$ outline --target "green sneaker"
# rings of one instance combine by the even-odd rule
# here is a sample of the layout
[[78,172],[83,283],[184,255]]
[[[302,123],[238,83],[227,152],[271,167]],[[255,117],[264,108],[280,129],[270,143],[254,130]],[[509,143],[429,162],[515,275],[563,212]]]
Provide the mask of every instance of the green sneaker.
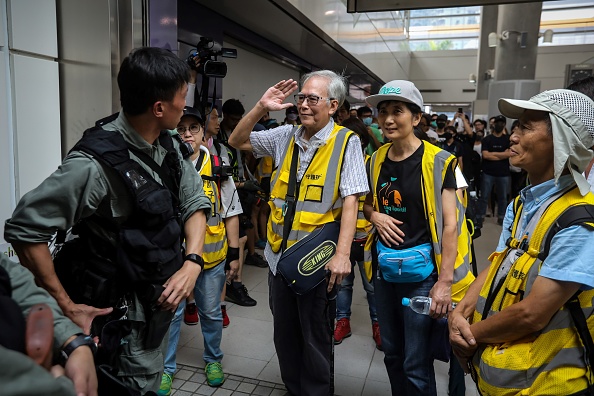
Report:
[[163,374],[159,391],[157,393],[158,396],[168,396],[171,394],[172,382],[174,378],[174,376],[170,374],[164,372]]
[[205,372],[207,380],[208,385],[212,387],[217,387],[223,384],[224,380],[225,380],[223,371],[221,363],[217,362],[210,362],[205,367]]

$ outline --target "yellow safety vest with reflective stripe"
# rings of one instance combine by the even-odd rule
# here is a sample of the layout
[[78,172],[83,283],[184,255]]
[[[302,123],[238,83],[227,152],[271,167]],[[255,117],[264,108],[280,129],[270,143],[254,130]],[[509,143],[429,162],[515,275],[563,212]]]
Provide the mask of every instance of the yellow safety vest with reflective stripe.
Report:
[[[473,365],[478,377],[478,386],[482,394],[503,396],[536,395],[570,395],[584,390],[588,387],[587,378],[591,376],[584,359],[584,349],[574,325],[569,311],[563,306],[551,319],[543,329],[522,340],[508,343],[480,345],[473,359]],[[494,296],[489,311],[485,312],[487,298],[500,266],[508,254],[517,254],[513,250],[522,245],[514,236],[522,216],[522,211],[517,209],[512,229],[512,236],[505,251],[493,253],[490,258],[492,262],[488,275],[479,296],[473,318],[473,324],[482,320],[485,313],[487,318],[522,300],[530,293],[532,285],[539,273],[542,263],[538,257],[543,249],[542,243],[559,216],[570,206],[584,204],[594,204],[594,196],[591,192],[582,198],[578,188],[574,187],[563,195],[554,197],[554,201],[542,203],[546,209],[535,224],[534,228],[523,230],[523,234],[531,236],[527,244],[526,252],[519,251],[520,256],[512,263],[503,283]],[[580,305],[585,315],[590,333],[594,332],[594,318],[593,311],[594,289],[580,292],[579,297]]]
[[[441,270],[442,252],[442,247],[441,243],[443,231],[443,212],[441,191],[447,170],[456,159],[450,153],[422,140],[424,147],[422,162],[422,174],[421,187],[423,195],[423,202],[425,209],[425,216],[429,226],[434,258],[438,272]],[[471,239],[467,227],[464,215],[465,211],[465,204],[458,194],[456,194],[457,210],[457,229],[458,233],[457,244],[457,254],[454,266],[454,274],[452,288],[452,301],[457,303],[462,299],[467,289],[474,280],[474,276],[470,270],[471,251],[470,247]],[[378,149],[371,158],[370,171],[371,188],[373,195],[373,203],[375,210],[380,211],[377,196],[377,185],[381,167],[392,144],[388,143]],[[371,274],[371,261],[366,266],[366,273]]]
[[[356,240],[366,239],[366,242],[364,246],[363,257],[363,263],[371,263],[372,258],[371,249],[371,244],[369,241],[373,239],[373,233],[374,231],[372,223],[365,218],[363,209],[366,198],[366,194],[359,197],[358,204],[358,208],[356,228],[355,237]],[[369,267],[364,267],[366,270],[369,269],[369,273],[366,274],[370,281],[372,275],[371,266],[367,266]],[[365,153],[365,164],[367,164],[371,157]]]
[[[342,200],[339,193],[340,175],[347,143],[354,132],[335,124],[334,128],[324,145],[318,148],[300,182],[295,184],[299,188],[296,204],[294,220],[287,242],[287,248],[308,235],[320,226],[326,223],[340,220],[342,212]],[[274,171],[271,180],[271,189],[269,205],[271,209],[267,230],[267,238],[274,252],[279,252],[283,237],[284,217],[283,208],[288,187],[290,168],[293,152],[295,148],[294,134],[290,139],[279,167]],[[297,126],[292,131],[296,131]]]
[[266,178],[271,176],[273,168],[273,158],[268,156],[261,158],[258,164],[256,175],[257,181],[261,182],[263,178]]
[[[204,265],[204,269],[209,269],[214,267],[220,263],[226,258],[228,245],[224,220],[221,216],[222,208],[220,198],[220,194],[216,181],[203,179],[203,186],[205,194],[211,202],[211,215],[207,221],[205,238],[203,255]],[[212,164],[210,155],[204,155],[203,164],[200,174],[201,176],[212,177]]]

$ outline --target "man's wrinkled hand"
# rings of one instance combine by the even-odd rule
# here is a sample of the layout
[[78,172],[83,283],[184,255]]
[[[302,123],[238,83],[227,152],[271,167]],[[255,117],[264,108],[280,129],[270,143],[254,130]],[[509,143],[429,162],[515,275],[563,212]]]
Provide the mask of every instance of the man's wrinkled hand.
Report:
[[84,334],[90,334],[91,330],[91,325],[96,316],[102,316],[110,314],[113,310],[113,308],[96,308],[88,305],[71,303],[71,304],[63,309],[64,314],[83,330]]
[[65,366],[65,375],[73,381],[75,390],[77,396],[97,396],[98,392],[98,384],[94,362],[92,353],[90,348],[86,346],[80,346],[73,351],[67,360]]
[[352,267],[350,260],[349,255],[341,254],[337,253],[325,267],[326,270],[330,271],[327,290],[329,294],[336,285],[340,285],[343,279],[350,274]]
[[161,309],[175,311],[180,302],[189,296],[193,290],[197,279],[201,271],[201,267],[197,264],[190,261],[186,261],[180,270],[179,270],[170,277],[164,285],[165,289],[156,303],[161,306]]
[[291,103],[284,103],[285,99],[291,95],[297,88],[297,82],[291,79],[287,80],[283,80],[271,87],[266,91],[258,103],[268,111],[277,111],[286,109],[294,105]]
[[239,260],[234,260],[229,263],[229,268],[226,272],[226,279],[228,282],[232,282],[236,277],[238,273],[239,267]]
[[468,372],[468,362],[474,354],[477,348],[477,343],[470,329],[470,325],[461,313],[455,310],[448,316],[448,323],[450,338],[450,342],[453,352],[460,362],[465,372]]

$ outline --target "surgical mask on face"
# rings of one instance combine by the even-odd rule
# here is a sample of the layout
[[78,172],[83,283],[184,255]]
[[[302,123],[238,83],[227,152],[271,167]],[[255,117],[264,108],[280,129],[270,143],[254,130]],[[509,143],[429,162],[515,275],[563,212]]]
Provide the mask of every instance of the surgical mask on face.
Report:
[[370,126],[372,123],[372,117],[365,117],[361,119],[366,126]]
[[294,113],[290,113],[288,114],[287,115],[287,119],[291,121],[293,121],[297,120],[298,116],[298,115]]
[[379,124],[375,123],[371,123],[373,124],[370,124],[370,126],[375,128],[378,129],[379,129]]
[[447,132],[442,135],[446,140],[450,140],[448,139],[452,138],[452,133]]
[[430,125],[435,129],[436,127],[437,129],[437,125],[436,121],[431,121]]
[[438,129],[443,129],[446,125],[446,123],[444,122],[437,122],[437,125]]
[[498,124],[495,124],[494,128],[495,132],[500,133],[504,130],[505,125],[500,123],[496,123]]

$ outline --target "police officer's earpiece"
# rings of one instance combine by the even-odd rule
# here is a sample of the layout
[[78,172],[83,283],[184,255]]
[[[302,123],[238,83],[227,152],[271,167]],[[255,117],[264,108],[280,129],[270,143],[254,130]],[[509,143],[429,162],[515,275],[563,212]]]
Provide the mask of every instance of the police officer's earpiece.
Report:
[[191,157],[194,153],[194,151],[190,143],[184,142],[178,134],[173,135],[173,139],[177,140],[179,144],[179,149],[184,159]]

